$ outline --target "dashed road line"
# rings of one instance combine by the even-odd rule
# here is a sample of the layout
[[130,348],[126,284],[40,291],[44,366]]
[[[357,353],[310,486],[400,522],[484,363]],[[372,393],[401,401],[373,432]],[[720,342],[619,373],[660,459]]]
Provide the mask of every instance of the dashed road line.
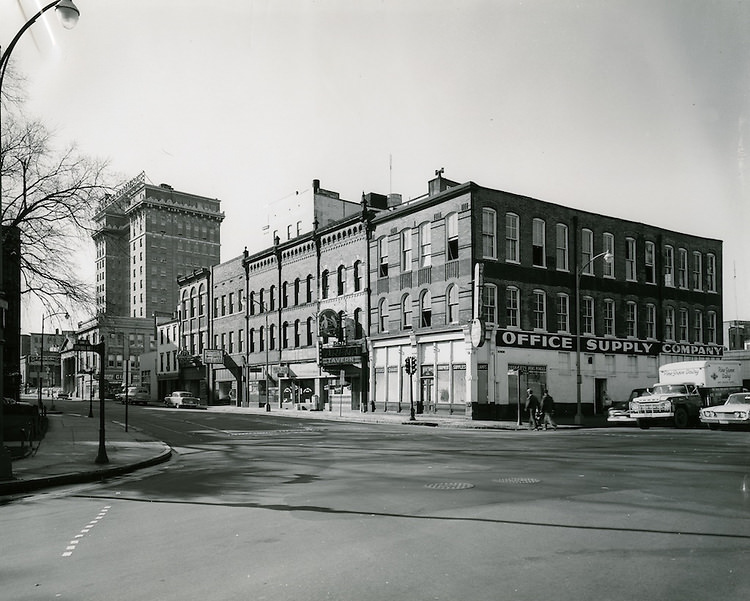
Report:
[[111,507],[111,504],[103,507],[97,516],[92,520],[77,534],[69,542],[61,556],[64,557],[70,557],[76,549],[78,545],[87,533],[95,526],[106,516],[108,511]]

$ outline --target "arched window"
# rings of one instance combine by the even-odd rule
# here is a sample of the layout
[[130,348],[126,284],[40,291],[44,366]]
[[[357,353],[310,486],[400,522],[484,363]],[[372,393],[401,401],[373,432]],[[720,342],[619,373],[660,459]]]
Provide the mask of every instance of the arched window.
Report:
[[198,294],[199,298],[198,300],[199,302],[198,311],[199,309],[199,316],[204,316],[206,308],[206,299],[207,297],[206,292],[206,286],[202,282],[199,286]]
[[324,270],[321,275],[321,295],[323,299],[327,299],[329,294],[329,270]]
[[248,309],[250,316],[255,315],[255,306],[256,304],[255,293],[256,292],[252,291],[249,294]]
[[420,299],[420,327],[431,327],[432,323],[432,307],[431,294],[429,290],[426,290],[422,292]]
[[300,345],[300,321],[298,318],[294,323],[294,330],[293,337],[294,335],[293,343],[295,348],[299,347]]
[[354,291],[357,292],[362,289],[362,278],[361,267],[362,263],[358,260],[359,261],[355,261],[353,269]]
[[198,297],[197,292],[195,287],[191,287],[190,292],[190,317],[192,318],[196,317],[197,313]]
[[287,308],[288,306],[288,284],[289,283],[285,282],[282,284],[281,307],[283,308]]
[[388,307],[387,300],[384,298],[379,301],[378,310],[378,320],[379,332],[383,333],[388,331],[388,322],[389,318],[388,313]]
[[265,350],[265,336],[266,334],[265,329],[262,325],[259,329],[259,349],[261,352]]
[[313,342],[313,318],[308,316],[306,323],[306,346],[312,346]]
[[337,292],[338,296],[343,296],[346,292],[346,266],[340,265],[337,271]]
[[265,296],[263,287],[261,288],[259,292],[259,300],[258,298],[259,305],[259,312],[261,313],[266,311],[267,307],[265,303],[264,296]]
[[282,341],[281,339],[282,348],[287,350],[289,339],[288,341],[289,326],[288,322],[284,321],[282,325],[281,335]]
[[275,306],[276,288],[273,284],[269,290],[269,310],[271,311],[275,310]]
[[306,302],[308,303],[312,302],[313,298],[313,275],[308,275],[306,279]]
[[294,282],[293,301],[295,306],[300,304],[300,279],[296,278]]
[[401,326],[404,330],[412,328],[412,305],[411,296],[407,294],[403,296],[401,306]]
[[180,319],[184,320],[188,319],[189,315],[188,308],[189,310],[189,299],[187,290],[183,290],[182,295],[181,312]]
[[338,320],[339,326],[338,337],[340,343],[346,340],[346,315],[344,311],[340,311],[338,314]]
[[255,330],[254,328],[250,328],[248,335],[249,336],[248,341],[248,348],[251,353],[255,352]]
[[453,285],[448,288],[446,293],[447,303],[447,308],[446,319],[447,323],[452,324],[458,323],[459,319],[459,303],[458,286]]
[[276,346],[276,334],[275,330],[276,330],[275,324],[271,324],[268,329],[269,331],[268,338],[269,338],[268,342],[270,350],[275,350]]
[[362,325],[361,321],[362,317],[362,309],[357,307],[354,311],[354,340],[360,340],[364,338]]

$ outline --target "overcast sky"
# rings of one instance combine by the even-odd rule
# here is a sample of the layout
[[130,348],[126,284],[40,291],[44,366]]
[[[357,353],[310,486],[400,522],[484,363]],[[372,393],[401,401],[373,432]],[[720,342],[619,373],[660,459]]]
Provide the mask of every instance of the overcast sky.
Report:
[[[83,153],[110,160],[114,169],[127,179],[145,171],[152,184],[168,183],[179,190],[220,198],[226,218],[222,227],[222,261],[237,256],[248,243],[248,220],[254,208],[309,188],[313,179],[356,202],[363,192],[398,192],[406,198],[423,195],[436,169],[444,167],[446,177],[570,206],[724,241],[724,319],[750,319],[750,159],[743,165],[744,145],[750,150],[750,3],[731,0],[318,0],[75,0],[82,14],[76,29],[64,31],[54,17],[33,27],[13,54],[18,69],[28,76],[29,112],[54,128],[60,141],[76,141]],[[0,0],[0,43],[6,44],[29,16],[46,0]],[[26,313],[24,331],[38,331],[40,318]],[[83,265],[94,277],[92,253]]]

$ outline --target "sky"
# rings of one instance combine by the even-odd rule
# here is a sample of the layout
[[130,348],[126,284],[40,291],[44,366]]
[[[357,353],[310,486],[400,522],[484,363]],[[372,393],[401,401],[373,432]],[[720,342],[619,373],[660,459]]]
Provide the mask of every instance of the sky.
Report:
[[[253,210],[310,187],[312,180],[357,202],[363,192],[399,193],[408,198],[424,195],[436,169],[445,168],[444,176],[568,206],[724,241],[724,320],[750,318],[750,157],[750,3],[731,0],[240,0],[74,0],[82,15],[74,30],[63,29],[54,15],[27,31],[12,57],[27,79],[27,112],[47,123],[59,142],[75,142],[83,153],[106,160],[126,180],[144,171],[152,184],[170,183],[175,189],[221,199],[226,218],[222,226],[222,261],[236,257],[247,244]],[[0,0],[0,44],[7,44],[29,16],[44,4],[38,0]],[[32,305],[23,310],[23,331],[38,331],[41,318]],[[81,251],[82,268],[94,284],[93,247]]]

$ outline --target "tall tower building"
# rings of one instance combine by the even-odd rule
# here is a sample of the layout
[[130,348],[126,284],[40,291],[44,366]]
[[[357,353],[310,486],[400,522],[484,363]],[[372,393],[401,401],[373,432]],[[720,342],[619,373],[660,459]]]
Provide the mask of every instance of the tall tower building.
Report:
[[177,191],[167,184],[157,186],[146,183],[145,173],[141,173],[114,194],[103,199],[94,217],[96,228],[93,237],[96,247],[96,292],[97,312],[112,317],[150,318],[157,312],[173,312],[178,303],[176,278],[192,273],[195,269],[207,268],[220,262],[220,225],[224,218],[219,200]]

